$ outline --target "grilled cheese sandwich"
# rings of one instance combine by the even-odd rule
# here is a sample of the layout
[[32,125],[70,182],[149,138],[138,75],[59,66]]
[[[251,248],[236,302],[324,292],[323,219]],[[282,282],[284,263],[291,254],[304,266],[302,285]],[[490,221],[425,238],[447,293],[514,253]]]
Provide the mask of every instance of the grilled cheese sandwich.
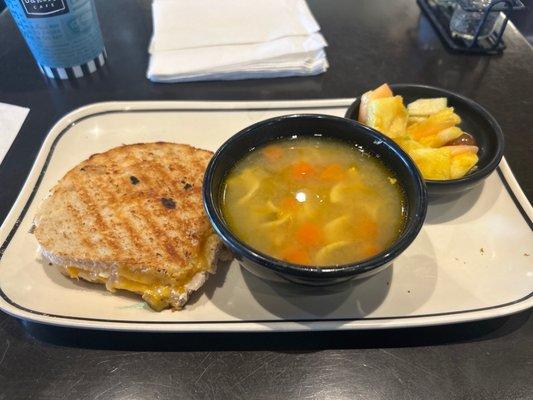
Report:
[[210,152],[185,145],[166,143],[150,143],[123,146],[92,156],[68,172],[51,191],[34,220],[34,233],[40,245],[42,256],[68,277],[103,284],[111,291],[125,290],[139,294],[155,311],[170,307],[176,309],[183,307],[192,291],[198,289],[216,268],[216,262],[221,246],[220,238],[213,232],[203,209],[201,190],[204,171],[211,156]]

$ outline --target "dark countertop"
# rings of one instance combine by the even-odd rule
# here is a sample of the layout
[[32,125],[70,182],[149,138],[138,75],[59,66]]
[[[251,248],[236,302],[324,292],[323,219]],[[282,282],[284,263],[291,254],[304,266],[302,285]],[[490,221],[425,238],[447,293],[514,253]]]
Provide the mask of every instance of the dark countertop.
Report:
[[[126,334],[72,330],[22,323],[0,312],[0,399],[79,399],[262,398],[437,399],[532,399],[533,393],[533,320],[530,310],[517,315],[492,320],[440,327],[384,331],[274,334]],[[426,83],[459,92],[483,104],[500,122],[507,140],[506,156],[527,197],[533,198],[533,180],[530,154],[533,149],[530,131],[533,124],[533,50],[511,25],[504,36],[508,47],[503,56],[483,57],[447,53],[413,0],[308,1],[330,45],[327,51],[332,68],[320,77],[230,82],[212,82],[177,84],[154,84],[145,79],[147,48],[151,30],[149,1],[140,0],[99,0],[97,6],[109,56],[106,70],[74,84],[50,82],[41,76],[7,11],[0,15],[0,101],[32,108],[28,117],[0,168],[0,222],[4,219],[20,189],[48,129],[64,114],[87,103],[111,100],[244,99],[298,99],[352,97],[384,81]]]

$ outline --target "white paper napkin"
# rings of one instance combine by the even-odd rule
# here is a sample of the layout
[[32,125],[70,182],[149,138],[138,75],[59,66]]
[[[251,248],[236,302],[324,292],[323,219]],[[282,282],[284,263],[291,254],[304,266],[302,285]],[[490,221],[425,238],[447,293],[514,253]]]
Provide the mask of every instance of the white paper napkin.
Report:
[[223,45],[265,42],[283,37],[309,34],[319,31],[319,26],[310,11],[305,0],[154,0],[152,6],[154,31],[150,47],[150,52]]
[[12,143],[17,135],[29,111],[28,108],[2,103],[0,103],[0,164],[1,164]]
[[306,75],[315,75],[323,72],[329,67],[324,50],[327,44],[323,36],[318,32],[320,28],[304,0],[154,0],[153,7],[154,32],[149,50],[150,58],[147,75],[150,80],[157,82],[176,82],[202,80],[221,80]]
[[282,38],[272,41],[255,44],[248,44],[206,47],[160,52],[152,54],[149,65],[148,76],[159,81],[170,81],[191,80],[195,77],[207,79],[225,79],[239,79],[238,71],[257,71],[256,77],[287,76],[290,70],[299,75],[324,72],[328,65],[323,49],[327,44],[321,34],[316,33],[309,36],[295,36]]
[[247,66],[231,67],[214,70],[194,72],[178,75],[171,74],[167,76],[162,75],[154,76],[152,80],[164,83],[197,81],[208,80],[229,80],[248,79],[267,78],[316,75],[324,72],[329,66],[325,56],[325,52],[322,50],[315,52],[298,54],[293,56],[273,59],[260,62]]

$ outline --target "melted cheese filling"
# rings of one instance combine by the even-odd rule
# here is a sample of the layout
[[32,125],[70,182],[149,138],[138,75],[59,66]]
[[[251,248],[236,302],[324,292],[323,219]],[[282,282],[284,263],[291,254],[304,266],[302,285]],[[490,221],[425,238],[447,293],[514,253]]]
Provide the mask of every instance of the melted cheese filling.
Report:
[[[113,270],[105,269],[89,269],[78,266],[66,265],[59,265],[60,271],[65,275],[74,279],[82,279],[91,282],[105,284],[107,290],[113,292],[117,290],[125,290],[136,293],[141,295],[143,300],[152,308],[157,311],[160,311],[171,306],[178,307],[182,305],[181,298],[186,297],[188,284],[192,282],[198,273],[207,272],[209,269],[209,264],[205,255],[206,246],[203,245],[200,252],[201,255],[195,265],[187,269],[186,273],[182,274],[179,279],[174,279],[164,275],[160,275],[150,270],[138,271],[131,271],[127,267],[121,266]],[[193,287],[189,290],[194,290],[198,287]]]

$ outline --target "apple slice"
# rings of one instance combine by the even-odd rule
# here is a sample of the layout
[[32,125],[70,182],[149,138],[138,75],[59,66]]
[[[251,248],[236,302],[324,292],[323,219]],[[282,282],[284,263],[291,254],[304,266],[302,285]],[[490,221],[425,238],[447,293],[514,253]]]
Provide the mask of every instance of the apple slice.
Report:
[[385,83],[380,86],[374,90],[368,91],[361,96],[361,100],[360,104],[358,117],[358,121],[364,124],[368,123],[367,122],[367,114],[368,104],[373,100],[381,98],[392,97],[393,93],[389,85]]

